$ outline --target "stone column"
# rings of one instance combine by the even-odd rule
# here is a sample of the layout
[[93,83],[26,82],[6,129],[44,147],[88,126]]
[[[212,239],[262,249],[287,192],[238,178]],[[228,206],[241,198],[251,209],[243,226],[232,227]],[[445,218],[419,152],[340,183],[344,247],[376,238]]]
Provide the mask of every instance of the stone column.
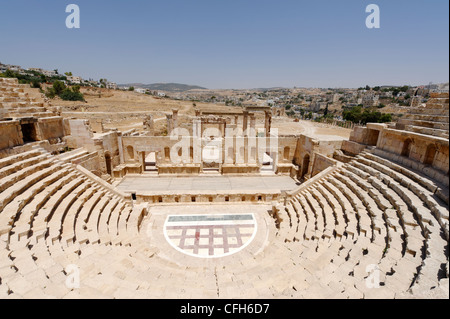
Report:
[[[257,162],[257,158],[256,154],[257,152],[256,147],[257,149],[256,138],[256,118],[254,114],[250,114],[250,118],[249,131],[247,135],[245,148],[246,146],[246,163],[249,164],[256,164]],[[255,153],[252,152],[255,151]]]
[[247,136],[247,131],[246,133],[248,126],[248,119],[249,113],[248,111],[244,111],[243,116],[243,135],[246,136]]
[[120,155],[120,164],[124,164],[125,162],[124,158],[123,145],[122,138],[122,134],[123,133],[119,132],[118,137],[119,157]]
[[146,132],[146,136],[154,136],[154,121],[152,116],[151,115],[147,115],[144,120],[144,129]]
[[192,136],[195,138],[197,138],[201,137],[201,120],[197,119],[196,118],[193,122],[193,132]]
[[222,125],[221,123],[221,134],[222,136],[220,137],[224,138],[225,138],[225,136],[227,124],[225,120]]
[[250,127],[251,137],[255,137],[256,135],[256,118],[254,114],[253,113],[250,117]]
[[177,109],[173,109],[172,111],[173,113],[172,117],[173,125],[173,129],[179,128],[178,127],[178,111]]
[[173,116],[172,114],[168,114],[166,115],[167,121],[167,134],[169,137],[172,133],[173,129]]
[[265,131],[266,137],[268,137],[270,136],[271,128],[271,123],[272,119],[271,112],[269,111],[265,111]]

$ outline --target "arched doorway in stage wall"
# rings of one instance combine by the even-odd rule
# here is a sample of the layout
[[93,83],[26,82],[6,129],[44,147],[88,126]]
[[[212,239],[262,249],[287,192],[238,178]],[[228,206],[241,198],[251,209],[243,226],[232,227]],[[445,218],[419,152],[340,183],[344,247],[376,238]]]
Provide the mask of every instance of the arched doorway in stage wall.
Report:
[[144,152],[144,171],[148,172],[152,172],[157,171],[156,162],[157,153],[155,152]]
[[135,158],[135,154],[133,146],[129,146],[125,149],[127,150],[128,159],[130,160],[134,160]]
[[306,154],[303,159],[302,165],[302,169],[301,173],[300,180],[304,178],[307,174],[309,169],[310,161],[310,155],[308,154]]
[[410,155],[413,143],[413,140],[409,138],[407,139],[406,139],[403,145],[402,151],[401,155],[407,157]]
[[276,165],[275,164],[275,154],[269,153],[271,152],[265,152],[263,156],[263,160],[261,169],[261,173],[269,173],[274,174],[275,172]]
[[157,163],[159,161],[163,163],[168,163],[170,160],[170,149],[167,147],[164,149],[156,147],[138,147],[135,149],[136,159],[136,163],[142,164],[142,172],[158,172]]
[[112,175],[112,161],[111,154],[108,152],[106,152],[105,155],[106,168],[107,174]]
[[437,150],[437,146],[434,144],[430,144],[427,148],[423,164],[428,165],[432,165],[436,156]]
[[290,147],[285,147],[284,150],[283,154],[284,160],[289,160],[290,156]]
[[201,150],[202,158],[202,168],[204,173],[216,173],[214,174],[220,173],[220,166],[223,161],[221,152],[222,152],[223,139],[221,137],[211,136],[202,139],[202,152]]

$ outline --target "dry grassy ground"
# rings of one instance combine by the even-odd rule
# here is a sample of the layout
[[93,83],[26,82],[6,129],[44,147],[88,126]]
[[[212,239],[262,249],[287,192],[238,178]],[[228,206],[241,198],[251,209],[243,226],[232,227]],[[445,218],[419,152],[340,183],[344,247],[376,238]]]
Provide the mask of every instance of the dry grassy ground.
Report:
[[[192,102],[167,99],[162,99],[147,95],[131,92],[127,92],[102,89],[84,89],[83,87],[82,92],[85,96],[86,102],[76,102],[64,101],[57,99],[50,101],[50,105],[55,106],[62,106],[63,110],[63,116],[88,119],[95,119],[99,118],[103,119],[105,128],[116,128],[122,131],[132,129],[143,130],[143,120],[147,114],[151,114],[155,121],[155,132],[162,134],[166,129],[166,114],[170,114],[174,108],[179,110],[179,121],[180,125],[187,124],[191,121],[191,117],[195,115],[195,108],[206,111],[234,112],[242,110],[240,107],[229,107],[217,104],[196,102],[195,107]],[[333,137],[348,139],[350,135],[351,130],[334,127],[328,125],[315,123],[308,121],[302,121],[295,123],[291,118],[278,118],[273,120],[272,127],[278,129],[280,135],[294,135],[305,134],[311,136],[322,137],[327,139]],[[264,118],[263,114],[257,114],[257,128],[264,128]]]

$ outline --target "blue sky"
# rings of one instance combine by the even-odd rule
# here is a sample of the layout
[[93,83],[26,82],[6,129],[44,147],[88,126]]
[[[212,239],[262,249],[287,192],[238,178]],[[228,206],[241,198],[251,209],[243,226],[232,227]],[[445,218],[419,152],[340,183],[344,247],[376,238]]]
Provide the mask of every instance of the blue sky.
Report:
[[[248,88],[281,86],[288,87],[359,87],[365,85],[379,85],[422,84],[447,82],[449,78],[449,0],[316,0],[312,1],[290,0],[131,0],[127,1],[105,0],[44,0],[0,0],[0,62],[72,72],[85,78],[104,78],[121,83],[140,82],[144,83],[173,82],[205,86],[209,88]],[[365,22],[367,15],[364,8],[371,3],[379,5],[381,12],[381,29],[366,29]],[[67,4],[78,4],[81,11],[81,29],[67,29],[65,25]]]

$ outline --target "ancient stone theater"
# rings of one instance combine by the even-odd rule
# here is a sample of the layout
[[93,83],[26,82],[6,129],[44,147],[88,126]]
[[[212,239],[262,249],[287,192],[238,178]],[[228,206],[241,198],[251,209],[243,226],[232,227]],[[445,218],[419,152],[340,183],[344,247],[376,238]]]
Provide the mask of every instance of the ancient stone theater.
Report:
[[19,85],[16,79],[2,78],[0,82],[0,298],[265,298],[352,298],[449,298],[448,242],[449,238],[449,94],[432,93],[426,107],[412,107],[395,123],[355,126],[349,139],[318,138],[307,134],[279,134],[273,127],[273,113],[270,107],[243,107],[234,112],[208,112],[197,108],[188,125],[180,122],[181,110],[166,111],[167,136],[155,133],[152,114],[143,118],[143,131],[105,129],[100,121],[63,116],[61,109],[29,96],[24,85]]

